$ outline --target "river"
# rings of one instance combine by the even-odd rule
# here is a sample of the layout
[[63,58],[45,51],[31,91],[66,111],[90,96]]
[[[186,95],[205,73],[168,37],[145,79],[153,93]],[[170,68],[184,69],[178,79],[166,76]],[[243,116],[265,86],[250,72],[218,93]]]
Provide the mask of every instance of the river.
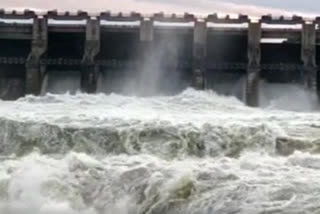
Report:
[[196,214],[255,214],[280,213],[285,214],[320,213],[320,114],[314,111],[302,112],[279,110],[272,108],[249,108],[235,98],[218,95],[211,91],[196,91],[192,89],[187,89],[176,96],[140,97],[102,94],[90,95],[78,93],[74,95],[67,94],[59,95],[48,94],[40,97],[28,96],[15,101],[0,101],[0,214],[7,214]]

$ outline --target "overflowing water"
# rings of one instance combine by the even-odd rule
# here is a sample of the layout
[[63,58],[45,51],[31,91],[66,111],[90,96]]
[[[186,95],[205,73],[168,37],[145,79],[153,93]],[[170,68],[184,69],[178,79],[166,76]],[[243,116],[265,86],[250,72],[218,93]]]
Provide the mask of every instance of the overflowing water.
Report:
[[237,213],[241,214],[272,213],[294,214],[303,213],[320,213],[319,198],[320,194],[320,115],[315,112],[308,113],[247,107],[235,98],[221,96],[209,91],[205,92],[188,89],[176,96],[143,98],[101,94],[93,95],[79,94],[47,95],[40,97],[28,96],[15,101],[0,101],[0,213],[7,214],[115,214],[226,214]]

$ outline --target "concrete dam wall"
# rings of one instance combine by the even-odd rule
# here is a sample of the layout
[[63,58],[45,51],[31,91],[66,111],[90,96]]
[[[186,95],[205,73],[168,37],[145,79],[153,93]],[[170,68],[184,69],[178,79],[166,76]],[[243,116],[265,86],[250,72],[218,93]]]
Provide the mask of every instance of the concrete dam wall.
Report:
[[21,12],[0,10],[0,98],[11,100],[30,94],[38,95],[51,90],[80,90],[86,93],[106,92],[127,93],[135,91],[142,95],[152,95],[157,92],[165,93],[176,93],[188,87],[193,87],[201,90],[212,89],[225,94],[233,94],[251,106],[259,106],[259,86],[262,81],[270,83],[292,83],[301,85],[315,94],[320,94],[318,67],[320,56],[318,49],[320,36],[318,28],[320,17],[308,22],[301,17],[280,17],[264,16],[254,20],[244,15],[233,18],[228,16],[222,17],[215,14],[200,18],[191,14],[177,15],[168,15],[161,13],[146,16],[137,13],[125,14],[115,14],[107,12],[93,15],[81,11],[77,13],[50,11],[44,14],[38,14],[32,11]]

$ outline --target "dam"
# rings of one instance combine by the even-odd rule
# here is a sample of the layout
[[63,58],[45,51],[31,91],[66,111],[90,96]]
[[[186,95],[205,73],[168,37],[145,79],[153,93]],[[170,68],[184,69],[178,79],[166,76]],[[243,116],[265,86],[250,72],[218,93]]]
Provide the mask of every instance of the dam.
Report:
[[[52,11],[40,14],[29,10],[23,12],[0,10],[0,98],[6,100],[14,100],[29,94],[38,95],[42,94],[50,88],[59,88],[59,82],[67,88],[72,87],[86,93],[107,92],[120,92],[125,79],[139,79],[135,86],[140,86],[145,95],[152,92],[143,86],[157,86],[157,90],[165,92],[178,92],[188,87],[202,90],[211,89],[228,94],[233,94],[241,99],[249,106],[259,106],[259,85],[261,81],[280,84],[298,84],[316,94],[320,94],[320,79],[317,65],[320,61],[319,46],[320,35],[318,30],[319,18],[309,21],[298,16],[286,17],[273,17],[268,15],[253,19],[245,15],[234,17],[227,16],[221,17],[216,14],[200,17],[187,13],[182,15],[158,13],[151,15],[103,12],[94,15],[81,11],[75,13]],[[75,86],[71,86],[66,79],[77,79]],[[153,70],[154,79],[148,76],[148,70]]]
[[[86,12],[26,11],[0,11],[0,214],[257,214],[320,214],[319,198],[320,194],[320,150],[319,77],[318,73],[319,55],[319,19],[308,20],[301,17],[279,17],[265,16],[253,18],[244,15],[234,16],[207,15],[203,17],[187,14],[180,15],[108,13],[90,14]],[[209,8],[221,1],[139,1],[41,1],[45,4],[67,7],[67,2],[74,3],[73,7],[118,2],[121,8],[129,7],[124,2],[147,4],[161,2],[196,6],[197,2]],[[317,4],[303,1],[297,10],[309,7],[316,9]],[[293,8],[294,1],[281,1],[285,8]],[[41,2],[29,0],[23,3],[36,7]],[[2,4],[18,5],[18,1],[3,0]]]

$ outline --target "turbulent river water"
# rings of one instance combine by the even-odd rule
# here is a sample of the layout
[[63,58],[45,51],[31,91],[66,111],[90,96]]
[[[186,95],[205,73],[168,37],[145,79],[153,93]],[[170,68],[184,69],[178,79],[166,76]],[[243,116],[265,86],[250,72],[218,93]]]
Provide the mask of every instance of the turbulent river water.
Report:
[[320,213],[320,114],[315,112],[308,113],[269,109],[249,108],[233,97],[220,96],[211,91],[205,92],[188,89],[175,96],[142,98],[99,94],[95,95],[77,94],[54,95],[50,94],[40,97],[28,96],[15,101],[0,101],[0,214],[179,214],[232,214],[281,213],[285,214]]

